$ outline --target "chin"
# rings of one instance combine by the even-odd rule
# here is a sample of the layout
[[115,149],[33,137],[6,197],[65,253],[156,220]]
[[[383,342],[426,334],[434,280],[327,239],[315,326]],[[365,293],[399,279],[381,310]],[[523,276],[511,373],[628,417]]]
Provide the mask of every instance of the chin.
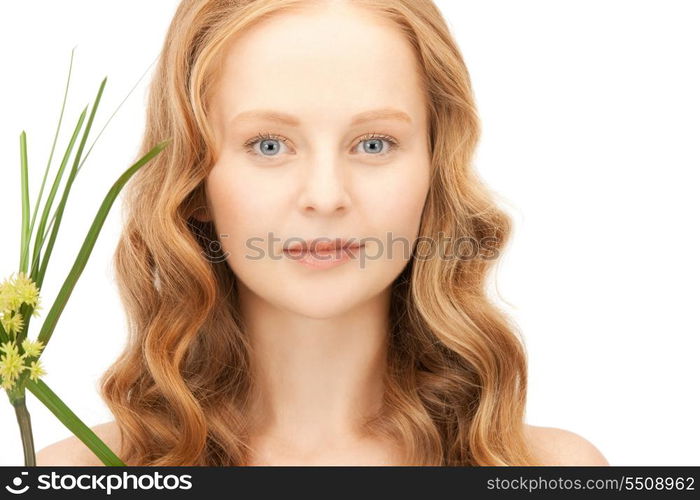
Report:
[[285,297],[281,307],[302,316],[314,319],[327,319],[344,315],[360,303],[361,298],[357,295],[345,293],[335,293],[328,291],[320,293],[308,293],[300,292],[292,296]]

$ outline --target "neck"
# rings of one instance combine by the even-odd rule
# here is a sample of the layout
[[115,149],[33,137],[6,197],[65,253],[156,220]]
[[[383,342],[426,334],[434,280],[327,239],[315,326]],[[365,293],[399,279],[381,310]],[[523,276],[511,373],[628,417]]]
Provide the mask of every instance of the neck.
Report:
[[383,376],[386,366],[390,289],[366,302],[340,315],[323,318],[312,318],[276,307],[242,286],[239,296],[247,334],[251,345],[251,364],[254,390],[250,410],[253,434],[295,442],[302,441],[310,446],[321,443],[363,437],[363,421],[377,412],[381,407],[383,396]]

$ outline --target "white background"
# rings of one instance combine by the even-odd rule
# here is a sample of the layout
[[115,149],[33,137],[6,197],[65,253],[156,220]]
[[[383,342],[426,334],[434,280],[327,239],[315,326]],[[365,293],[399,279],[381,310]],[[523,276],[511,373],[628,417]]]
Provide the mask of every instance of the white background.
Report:
[[[572,430],[594,443],[613,465],[700,465],[700,444],[698,287],[699,266],[700,70],[697,2],[687,1],[488,1],[437,0],[460,46],[471,75],[484,128],[475,166],[515,221],[513,237],[496,274],[499,295],[524,334],[530,362],[527,422]],[[102,78],[109,77],[88,144],[157,56],[178,1],[23,1],[0,6],[0,45],[2,52],[0,140],[0,213],[5,214],[0,241],[0,279],[17,270],[20,244],[19,133],[27,131],[32,209],[48,159],[63,96],[71,49],[77,44],[68,101],[52,165],[56,170],[81,109],[93,101]],[[125,318],[113,278],[112,258],[121,225],[121,197],[114,206],[42,359],[48,373],[43,380],[90,426],[113,419],[97,392],[97,379],[119,353],[126,338]],[[146,86],[152,67],[100,137],[73,186],[42,292],[45,315],[61,286],[105,193],[136,156],[144,119]],[[72,434],[28,392],[36,450]],[[0,465],[23,465],[22,449],[13,409],[2,394]],[[32,319],[30,337],[36,338],[42,317]]]

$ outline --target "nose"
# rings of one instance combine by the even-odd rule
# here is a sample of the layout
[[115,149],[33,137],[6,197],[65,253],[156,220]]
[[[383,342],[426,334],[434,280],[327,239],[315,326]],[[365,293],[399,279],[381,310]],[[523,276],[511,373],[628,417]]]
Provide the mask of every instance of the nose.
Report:
[[311,162],[305,170],[299,200],[299,208],[305,213],[332,214],[345,211],[350,207],[350,196],[348,190],[348,173],[340,162],[329,159],[319,159]]

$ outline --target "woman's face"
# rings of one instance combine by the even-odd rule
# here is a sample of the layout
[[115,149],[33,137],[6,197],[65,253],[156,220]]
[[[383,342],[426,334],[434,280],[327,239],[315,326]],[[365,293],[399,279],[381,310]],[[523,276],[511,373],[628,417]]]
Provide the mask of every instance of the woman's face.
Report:
[[[241,286],[274,306],[315,318],[326,318],[340,314],[386,290],[408,263],[428,190],[430,167],[426,101],[419,82],[419,68],[409,45],[397,29],[382,23],[368,13],[343,3],[329,2],[326,9],[315,7],[300,13],[284,13],[263,22],[231,41],[226,49],[221,78],[212,99],[212,121],[220,154],[206,181],[208,210],[228,263]],[[364,244],[364,248],[350,252],[350,261],[324,269],[301,264],[300,256],[282,251],[287,245],[317,238],[326,243],[340,237]],[[342,252],[318,255],[317,260],[325,264]]]

